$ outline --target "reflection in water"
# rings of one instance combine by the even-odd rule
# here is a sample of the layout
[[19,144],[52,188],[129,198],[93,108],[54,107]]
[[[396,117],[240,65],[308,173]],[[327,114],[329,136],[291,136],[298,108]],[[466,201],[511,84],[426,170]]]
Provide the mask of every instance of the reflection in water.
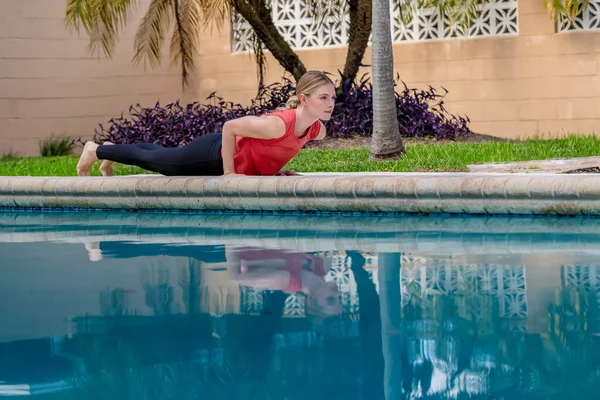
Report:
[[[302,399],[571,399],[595,399],[600,388],[599,316],[600,268],[595,250],[569,250],[570,240],[555,240],[553,250],[535,251],[535,233],[529,237],[529,245],[512,245],[500,250],[473,237],[478,249],[474,252],[462,232],[461,246],[449,251],[429,246],[426,236],[403,251],[394,251],[388,242],[383,250],[306,244],[298,236],[296,246],[275,245],[267,238],[283,238],[288,230],[262,232],[254,228],[226,243],[214,237],[177,244],[154,238],[152,229],[134,239],[112,239],[115,229],[101,238],[73,229],[69,235],[62,230],[59,242],[20,240],[0,244],[4,260],[0,270],[0,396],[23,396],[35,394],[44,399]],[[34,234],[51,228],[23,225],[18,229],[5,225],[0,228]],[[391,234],[372,231],[380,246]],[[122,235],[141,228],[119,227]],[[265,235],[262,246],[255,239]]]
[[245,247],[227,251],[227,261],[230,277],[244,288],[251,288],[260,290],[278,291],[298,296],[303,295],[305,313],[313,317],[313,321],[342,314],[341,299],[338,286],[334,281],[326,281],[325,278],[331,267],[330,260],[326,257],[300,252],[289,251],[251,247]]

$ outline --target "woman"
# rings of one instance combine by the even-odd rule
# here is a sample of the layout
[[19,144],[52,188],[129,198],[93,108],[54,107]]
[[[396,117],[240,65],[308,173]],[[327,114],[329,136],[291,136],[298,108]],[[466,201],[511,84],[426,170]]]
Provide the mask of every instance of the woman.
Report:
[[285,109],[261,116],[247,116],[226,122],[223,126],[222,133],[214,133],[201,136],[184,146],[175,148],[166,148],[156,144],[145,143],[139,144],[122,144],[116,145],[109,142],[99,145],[90,141],[86,143],[77,166],[77,175],[82,176],[89,176],[92,165],[99,160],[104,160],[100,168],[102,175],[111,177],[113,161],[138,166],[149,171],[171,176],[257,175],[261,176],[284,175],[294,175],[294,171],[280,171],[293,157],[295,157],[307,141],[324,139],[326,130],[321,120],[329,120],[335,104],[335,88],[333,83],[325,73],[317,71],[308,71],[297,83],[296,94],[287,101]]
[[307,313],[316,320],[321,317],[325,318],[342,314],[341,296],[337,284],[331,281],[326,281],[325,277],[330,269],[331,259],[307,253],[285,250],[248,247],[231,248],[226,245],[226,258],[230,277],[240,285],[263,290],[281,291],[285,293],[302,293],[306,295]]

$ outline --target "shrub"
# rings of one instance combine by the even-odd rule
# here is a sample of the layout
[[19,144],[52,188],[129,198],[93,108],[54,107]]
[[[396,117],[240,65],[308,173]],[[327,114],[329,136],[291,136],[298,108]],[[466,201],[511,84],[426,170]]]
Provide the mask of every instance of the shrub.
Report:
[[10,161],[17,160],[18,158],[17,154],[12,149],[7,152],[3,152],[2,156],[0,157],[0,161]]
[[[403,90],[400,92],[396,91],[396,106],[399,125],[401,135],[405,137],[429,137],[438,139],[455,140],[471,133],[468,127],[470,119],[449,114],[444,107],[443,97],[449,92],[444,88],[444,95],[439,94],[435,88],[429,86],[428,90],[409,89],[402,80]],[[358,82],[351,85],[345,98],[337,104],[334,116],[327,124],[329,137],[348,137],[354,135],[371,136],[373,127],[372,102],[372,86],[365,74]],[[400,80],[397,75],[395,86]]]
[[40,153],[42,157],[65,156],[71,155],[75,141],[68,137],[54,137],[52,136],[48,138],[41,141],[39,145]]
[[[129,117],[122,116],[111,119],[106,127],[100,125],[94,137],[95,142],[109,141],[116,143],[157,143],[167,147],[181,146],[202,135],[213,132],[220,132],[225,121],[248,115],[257,115],[273,111],[278,107],[283,106],[294,89],[293,81],[283,77],[283,81],[261,87],[258,95],[247,107],[226,101],[214,92],[209,95],[205,104],[194,102],[183,106],[179,102],[169,103],[162,108],[158,102],[152,109],[138,105],[129,107]],[[443,98],[448,92],[441,95],[432,86],[425,90],[410,89],[402,82],[404,89],[400,92],[396,92],[396,105],[401,134],[406,137],[428,137],[440,139],[455,140],[470,133],[468,126],[469,118],[450,115],[444,108]],[[372,88],[366,74],[359,81],[351,83],[343,98],[337,102],[332,118],[326,124],[329,136],[335,138],[351,137],[355,135],[368,136],[372,135]]]

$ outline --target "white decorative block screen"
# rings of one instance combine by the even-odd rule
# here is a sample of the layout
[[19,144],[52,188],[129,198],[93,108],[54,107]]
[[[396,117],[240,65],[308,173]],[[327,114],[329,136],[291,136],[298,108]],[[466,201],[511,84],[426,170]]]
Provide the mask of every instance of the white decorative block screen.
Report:
[[[401,23],[399,17],[399,9],[396,4],[392,6],[392,38],[394,42],[437,40],[461,37],[471,37],[513,35],[518,33],[518,0],[489,0],[482,8],[482,12],[474,23],[466,30],[449,23],[448,17],[442,17],[437,9],[424,9],[415,14],[411,22],[406,27]],[[344,1],[340,7],[332,3],[322,21],[315,21],[308,7],[303,0],[271,0],[272,16],[275,25],[280,33],[290,44],[293,49],[322,48],[347,44],[349,21]],[[233,52],[253,51],[251,26],[239,15],[234,13],[232,20],[232,44]]]
[[402,268],[400,273],[402,301],[403,308],[408,306],[412,302],[414,297],[419,298],[419,306],[423,308],[423,314],[427,316],[434,309],[432,301],[434,297],[462,294],[489,296],[492,301],[489,305],[494,311],[486,309],[478,310],[479,317],[490,316],[490,312],[495,313],[502,318],[515,319],[523,319],[527,317],[526,281],[526,272],[523,266],[484,264],[456,265],[449,259],[416,258],[408,256],[401,256],[401,262]]
[[558,23],[558,31],[561,32],[575,31],[596,30],[600,30],[600,0],[589,0],[589,5],[585,11],[580,11],[576,18],[574,20],[570,20],[567,18],[561,17]]
[[[458,264],[450,258],[441,258],[417,257],[402,255],[400,261],[400,281],[401,305],[404,310],[411,304],[420,307],[423,318],[433,318],[434,298],[466,295],[471,296],[478,295],[481,301],[474,301],[473,305],[476,317],[481,318],[499,317],[514,321],[526,319],[528,314],[526,271],[525,267],[520,265],[476,264]],[[329,255],[332,261],[330,270],[324,280],[336,283],[340,292],[344,316],[358,315],[360,306],[357,286],[352,269],[352,261],[347,255]],[[260,314],[264,308],[266,291],[243,286],[241,286],[241,313]],[[288,295],[283,312],[286,317],[304,317],[306,313],[305,294],[293,293]],[[585,282],[591,275],[588,268],[576,273],[567,268],[565,275],[567,282]],[[369,256],[365,254],[370,275],[378,294],[379,290],[376,265],[378,256]],[[594,270],[600,277],[600,267]]]
[[563,273],[563,285],[568,288],[582,289],[595,295],[597,304],[600,308],[600,264],[591,264],[587,265],[562,265]]

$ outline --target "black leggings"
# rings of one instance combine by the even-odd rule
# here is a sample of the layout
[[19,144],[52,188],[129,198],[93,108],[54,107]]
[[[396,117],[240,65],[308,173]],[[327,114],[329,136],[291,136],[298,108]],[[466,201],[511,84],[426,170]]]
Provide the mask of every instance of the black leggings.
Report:
[[137,166],[149,171],[156,172],[168,176],[214,176],[223,175],[223,169],[221,151],[221,133],[212,133],[198,137],[183,147],[167,148],[160,145],[151,143],[104,145],[99,146],[96,151],[97,157],[101,160],[108,160],[124,164]]

